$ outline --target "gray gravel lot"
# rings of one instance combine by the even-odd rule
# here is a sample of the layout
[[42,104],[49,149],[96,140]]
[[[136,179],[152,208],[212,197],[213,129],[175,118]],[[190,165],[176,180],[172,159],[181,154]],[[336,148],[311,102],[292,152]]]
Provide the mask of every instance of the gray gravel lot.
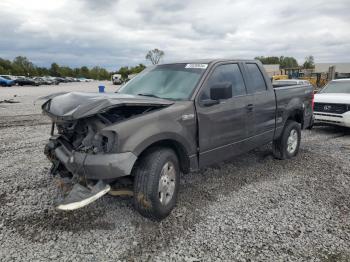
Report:
[[[0,104],[0,261],[44,261],[50,260],[69,261],[77,260],[90,261],[280,261],[350,261],[350,130],[329,127],[319,127],[304,131],[300,153],[296,158],[286,161],[275,160],[268,145],[219,165],[182,176],[180,195],[177,208],[168,218],[159,223],[144,219],[133,210],[130,199],[107,196],[84,208],[73,212],[58,212],[53,207],[56,190],[54,179],[47,174],[50,166],[43,153],[43,146],[49,136],[50,126],[48,120],[40,115],[40,106],[33,106],[33,100],[40,96],[62,91],[96,91],[99,82],[64,84],[57,86],[0,88],[0,99],[14,98],[22,103],[16,104]],[[107,91],[112,91],[116,88],[106,82]]]

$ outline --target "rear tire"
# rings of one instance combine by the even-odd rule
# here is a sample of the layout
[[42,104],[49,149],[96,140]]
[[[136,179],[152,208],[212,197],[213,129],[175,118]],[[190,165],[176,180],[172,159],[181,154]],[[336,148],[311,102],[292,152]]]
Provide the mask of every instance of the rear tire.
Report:
[[142,157],[133,171],[133,175],[135,176],[134,185],[134,208],[143,216],[155,220],[160,220],[168,216],[176,205],[177,196],[179,188],[180,173],[179,162],[177,157],[174,151],[167,148],[157,147],[151,149]]
[[282,133],[279,139],[273,141],[273,145],[272,146],[273,150],[273,154],[275,158],[283,160],[284,159],[288,159],[293,157],[297,155],[299,150],[301,137],[301,129],[300,124],[294,121],[290,120],[289,119],[286,123]]

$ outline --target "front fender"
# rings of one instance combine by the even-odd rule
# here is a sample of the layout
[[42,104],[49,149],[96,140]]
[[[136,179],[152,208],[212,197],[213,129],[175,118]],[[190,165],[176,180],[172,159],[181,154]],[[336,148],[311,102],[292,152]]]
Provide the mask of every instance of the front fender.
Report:
[[[121,122],[105,128],[105,130],[115,131],[117,134],[118,146],[117,144],[118,152],[132,152],[138,156],[148,147],[154,143],[164,140],[172,140],[181,144],[186,150],[189,156],[196,153],[196,121],[194,113],[193,103],[190,101],[183,101],[162,109]],[[193,118],[189,119],[183,119],[183,115],[193,115]]]

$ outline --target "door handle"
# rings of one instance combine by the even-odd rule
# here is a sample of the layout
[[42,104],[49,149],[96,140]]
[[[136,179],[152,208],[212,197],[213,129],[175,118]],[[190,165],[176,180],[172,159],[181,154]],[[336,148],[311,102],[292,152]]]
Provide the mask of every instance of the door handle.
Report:
[[246,110],[250,112],[253,111],[254,107],[254,105],[252,104],[248,104],[246,108],[248,109]]

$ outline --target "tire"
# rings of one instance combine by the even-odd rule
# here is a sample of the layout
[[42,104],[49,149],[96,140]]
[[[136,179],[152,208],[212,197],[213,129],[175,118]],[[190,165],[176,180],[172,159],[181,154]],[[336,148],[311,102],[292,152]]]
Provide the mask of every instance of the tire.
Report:
[[300,125],[296,122],[291,120],[287,120],[287,121],[284,128],[282,133],[279,139],[273,141],[273,154],[275,158],[283,160],[284,159],[289,159],[297,155],[299,151],[300,144],[301,138],[301,129]]
[[168,216],[176,205],[177,196],[179,188],[180,174],[179,162],[177,157],[173,150],[167,148],[157,147],[149,150],[140,160],[133,171],[134,178],[134,207],[142,216],[158,221]]

